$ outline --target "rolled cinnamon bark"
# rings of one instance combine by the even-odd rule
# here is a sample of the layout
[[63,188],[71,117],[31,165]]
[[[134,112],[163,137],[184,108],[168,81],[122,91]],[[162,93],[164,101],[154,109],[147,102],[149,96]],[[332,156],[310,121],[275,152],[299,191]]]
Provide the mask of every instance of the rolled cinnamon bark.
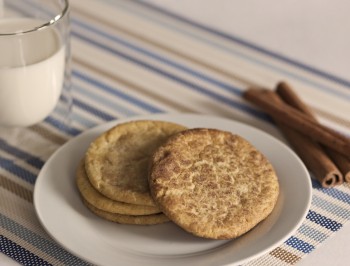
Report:
[[[306,104],[302,101],[294,91],[291,86],[290,86],[285,82],[280,82],[277,86],[276,91],[279,96],[288,104],[301,111],[307,115],[315,121],[317,121],[316,117],[313,114]],[[346,182],[350,182],[350,159],[337,152],[326,147],[324,147],[326,152],[334,162],[337,166],[342,174]],[[341,180],[338,180],[337,184],[341,183]],[[344,135],[343,137],[345,140],[346,138]]]
[[[304,135],[281,123],[276,119],[275,122],[294,150],[302,160],[308,169],[321,184],[323,187],[328,188],[333,187],[338,184],[338,180],[343,180],[343,176],[336,166],[329,158],[319,144],[318,144],[310,138]],[[274,104],[278,105],[283,103],[282,99],[273,91],[268,91],[268,96]]]
[[338,167],[341,172],[342,172],[344,181],[349,182],[350,184],[350,160],[344,156],[335,151],[328,149],[326,151]]
[[269,90],[252,88],[247,90],[243,93],[243,97],[250,102],[255,104],[274,117],[274,119],[294,129],[299,132],[312,138],[312,139],[321,143],[333,150],[335,150],[347,157],[350,157],[350,141],[345,140],[343,136],[338,133],[333,131],[327,127],[318,123],[300,111],[283,102],[277,105],[273,103],[268,95]]

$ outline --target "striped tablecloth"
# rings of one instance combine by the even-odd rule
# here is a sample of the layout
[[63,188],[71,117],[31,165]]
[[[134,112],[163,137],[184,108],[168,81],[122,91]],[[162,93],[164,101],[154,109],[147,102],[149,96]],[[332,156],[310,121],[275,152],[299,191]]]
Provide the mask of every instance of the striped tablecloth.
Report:
[[[72,122],[69,128],[58,127],[59,113],[54,113],[43,122],[25,130],[10,139],[0,139],[0,251],[24,265],[85,265],[86,263],[64,250],[47,235],[39,223],[34,211],[32,195],[36,178],[41,168],[50,155],[65,142],[87,129],[111,120],[143,114],[188,112],[214,115],[231,118],[260,128],[283,140],[281,134],[263,113],[243,100],[241,94],[250,84],[272,89],[281,79],[289,82],[312,109],[322,123],[348,135],[350,131],[350,82],[273,52],[241,39],[197,24],[137,1],[109,0],[100,1],[88,0],[71,0],[72,42],[72,89],[74,100],[71,116]],[[315,249],[330,236],[342,228],[350,218],[350,185],[346,184],[330,189],[323,189],[317,182],[313,182],[312,206],[302,226],[284,243],[276,249],[246,265],[290,265],[296,263]]]

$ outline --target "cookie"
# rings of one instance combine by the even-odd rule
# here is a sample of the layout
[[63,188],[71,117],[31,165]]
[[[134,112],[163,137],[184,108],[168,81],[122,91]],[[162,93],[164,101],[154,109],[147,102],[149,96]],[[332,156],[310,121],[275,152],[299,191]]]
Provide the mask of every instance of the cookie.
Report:
[[141,215],[134,216],[132,215],[125,215],[114,213],[107,212],[99,209],[95,207],[89,203],[85,200],[83,200],[84,204],[86,205],[89,210],[98,216],[106,220],[121,224],[145,225],[152,225],[164,223],[169,221],[169,220],[164,214],[160,213],[161,214]]
[[100,193],[96,190],[94,188],[89,181],[85,171],[84,162],[84,158],[80,163],[77,169],[76,174],[76,181],[78,189],[83,199],[87,201],[91,205],[103,211],[111,213],[115,213],[127,215],[146,215],[160,213],[159,207],[130,204],[112,200],[106,197]]
[[119,124],[104,133],[91,143],[86,153],[85,160],[85,169],[90,182],[97,191],[111,199],[127,203],[151,206],[156,206],[150,194],[147,175],[148,171],[149,160],[155,149],[172,135],[185,129],[183,126],[173,123],[160,121],[146,120],[140,120]]
[[212,129],[198,129],[186,130],[175,135],[157,149],[152,158],[149,176],[150,191],[154,199],[167,217],[185,230],[197,236],[215,239],[229,239],[238,237],[250,230],[267,217],[272,211],[276,203],[279,192],[278,179],[272,166],[262,153],[246,140],[239,136],[228,132]]

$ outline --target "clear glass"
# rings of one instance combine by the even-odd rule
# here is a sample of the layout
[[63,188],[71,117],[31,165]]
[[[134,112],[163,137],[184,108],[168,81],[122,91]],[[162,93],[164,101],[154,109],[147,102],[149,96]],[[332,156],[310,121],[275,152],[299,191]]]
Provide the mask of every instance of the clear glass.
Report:
[[70,137],[72,97],[71,92],[71,74],[70,63],[71,59],[70,42],[70,24],[68,0],[0,0],[0,169],[20,165],[31,165],[37,161],[36,167],[40,167],[41,161],[45,161],[50,155]]
[[8,133],[14,129],[32,127],[46,119],[54,125],[55,129],[64,130],[69,126],[72,100],[71,96],[70,43],[70,31],[69,8],[68,0],[0,0],[0,124],[0,138],[5,138],[4,134]]

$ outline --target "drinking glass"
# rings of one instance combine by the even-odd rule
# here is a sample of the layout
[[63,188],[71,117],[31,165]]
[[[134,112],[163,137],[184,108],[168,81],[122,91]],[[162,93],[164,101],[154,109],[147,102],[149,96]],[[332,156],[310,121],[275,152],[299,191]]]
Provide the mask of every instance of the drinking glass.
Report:
[[0,0],[0,136],[0,141],[13,143],[20,138],[33,134],[29,132],[44,130],[53,132],[59,135],[69,130],[72,99],[71,95],[70,44],[70,25],[68,0]]

